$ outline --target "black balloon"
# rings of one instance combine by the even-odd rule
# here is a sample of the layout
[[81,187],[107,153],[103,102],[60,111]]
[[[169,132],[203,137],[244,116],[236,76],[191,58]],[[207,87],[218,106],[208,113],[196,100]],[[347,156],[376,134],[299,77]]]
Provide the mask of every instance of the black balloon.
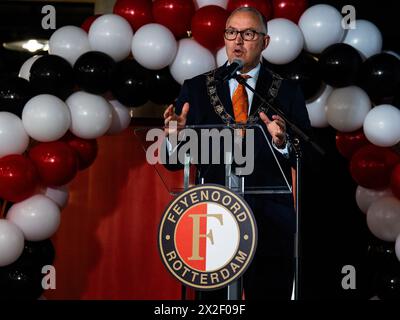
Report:
[[358,51],[353,47],[344,43],[338,43],[330,46],[322,52],[319,58],[320,73],[324,82],[334,87],[345,87],[354,84],[357,80],[357,75],[362,63],[362,58]]
[[66,99],[72,92],[74,83],[74,76],[72,67],[66,60],[59,56],[55,55],[46,55],[37,59],[32,65],[30,71],[30,82],[35,94],[51,94],[57,96],[62,99]]
[[396,257],[395,248],[395,243],[383,241],[370,234],[369,243],[367,249],[367,255],[366,266],[369,270],[372,287],[371,294],[376,295],[381,299],[385,300],[396,299],[400,299],[400,263]]
[[149,99],[153,102],[157,104],[169,104],[173,102],[178,96],[181,88],[180,84],[175,81],[170,72],[168,67],[157,71],[149,71],[148,74],[147,84],[149,95]]
[[321,90],[323,86],[321,76],[319,70],[318,62],[317,58],[312,55],[308,53],[303,51],[296,59],[289,63],[284,65],[275,65],[264,61],[263,64],[281,76],[286,79],[292,80],[300,85],[302,89],[303,93],[305,99],[308,100],[317,95]]
[[23,108],[26,103],[32,96],[32,92],[31,87],[28,81],[24,79],[13,76],[14,77],[2,77],[0,80],[0,111],[5,111],[10,112],[20,117],[21,117]]
[[51,240],[47,239],[47,240],[31,242],[32,241],[25,241],[24,250],[20,258],[24,265],[32,267],[39,266],[41,269],[45,265],[52,265],[54,261],[55,257],[55,250]]
[[42,267],[48,265],[52,265],[54,261],[55,253],[51,240],[43,240],[45,241],[33,242],[26,241],[22,255],[13,263],[7,266],[0,268],[0,299],[38,299],[44,290],[42,287],[42,280],[45,274],[42,274]]
[[381,53],[370,57],[365,61],[364,61],[360,69],[358,83],[368,94],[373,101],[378,104],[389,98],[393,97],[400,85],[400,60],[391,54],[385,53]]
[[36,269],[31,269],[17,264],[13,264],[8,266],[0,268],[0,299],[10,299],[14,300],[18,299],[25,300],[36,300],[40,297],[44,290],[41,283],[43,275],[41,274],[40,270]]
[[146,82],[146,76],[147,70],[141,66],[134,60],[124,60],[117,63],[112,72],[111,81],[111,91],[114,97],[120,102],[128,107],[137,107],[145,104],[148,100],[148,94]]
[[376,293],[379,298],[383,300],[400,300],[400,262],[398,262],[397,265],[393,265],[391,268],[387,268],[379,272],[378,273],[375,278],[375,287]]
[[367,255],[370,264],[375,266],[375,268],[383,265],[395,263],[397,259],[395,252],[395,246],[394,242],[388,242],[377,239],[372,239],[369,244],[367,250]]
[[74,65],[74,72],[76,81],[79,86],[84,90],[91,93],[98,94],[106,93],[105,92],[110,89],[110,82],[111,72],[114,67],[115,63],[113,59],[108,55],[101,52],[92,51],[82,54],[77,60]]
[[400,86],[395,90],[396,92],[391,104],[395,106],[399,109],[400,109]]

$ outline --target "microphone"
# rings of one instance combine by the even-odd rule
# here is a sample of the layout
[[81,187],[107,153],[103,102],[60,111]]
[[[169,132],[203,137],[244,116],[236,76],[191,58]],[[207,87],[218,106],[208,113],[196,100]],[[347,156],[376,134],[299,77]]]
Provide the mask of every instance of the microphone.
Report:
[[232,78],[236,76],[237,72],[238,71],[239,71],[243,68],[244,64],[242,60],[238,59],[234,59],[231,64],[224,69],[220,74],[216,76],[216,79],[223,82]]

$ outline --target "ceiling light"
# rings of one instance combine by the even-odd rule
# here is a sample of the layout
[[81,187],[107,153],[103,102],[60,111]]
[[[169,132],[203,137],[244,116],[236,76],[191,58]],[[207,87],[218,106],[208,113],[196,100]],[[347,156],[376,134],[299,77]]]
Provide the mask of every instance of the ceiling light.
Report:
[[31,39],[27,40],[15,41],[4,43],[3,42],[3,47],[10,50],[19,51],[27,51],[31,53],[37,52],[40,51],[48,51],[49,47],[49,43],[48,40],[44,39]]

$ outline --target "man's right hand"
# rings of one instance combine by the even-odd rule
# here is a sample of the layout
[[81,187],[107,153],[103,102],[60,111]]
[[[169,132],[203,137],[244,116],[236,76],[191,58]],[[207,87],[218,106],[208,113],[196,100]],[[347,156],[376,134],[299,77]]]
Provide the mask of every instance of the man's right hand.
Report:
[[[167,136],[172,133],[176,133],[176,129],[170,128],[170,122],[175,120],[177,128],[179,128],[183,127],[186,125],[187,117],[189,110],[189,103],[186,102],[183,107],[182,110],[181,114],[178,116],[175,112],[174,107],[172,104],[165,110],[164,115],[164,131]],[[179,129],[178,130],[179,133]]]

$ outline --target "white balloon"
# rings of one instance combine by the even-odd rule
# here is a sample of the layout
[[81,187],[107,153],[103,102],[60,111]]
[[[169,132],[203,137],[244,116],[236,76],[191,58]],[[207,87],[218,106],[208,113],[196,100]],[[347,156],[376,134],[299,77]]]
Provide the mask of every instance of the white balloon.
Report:
[[19,258],[23,251],[24,247],[24,237],[22,232],[16,225],[9,221],[0,218],[0,267],[8,265],[14,262]]
[[107,134],[116,134],[121,132],[130,126],[131,118],[129,108],[128,108],[122,104],[117,100],[110,100],[109,103],[111,104],[112,108],[112,122]]
[[321,94],[316,97],[314,100],[308,101],[306,105],[310,120],[312,127],[321,128],[328,127],[329,125],[327,118],[327,100],[334,88],[326,84]]
[[133,34],[130,24],[121,16],[114,14],[104,14],[95,20],[90,27],[89,32],[89,42],[92,50],[106,53],[118,62],[126,58],[130,54]]
[[50,238],[58,229],[60,222],[60,210],[55,202],[43,195],[39,194],[31,197],[21,202],[15,204],[8,210],[7,219],[17,225],[22,231],[26,240],[33,241],[41,241]]
[[62,100],[55,96],[48,94],[41,94],[30,99],[25,105],[22,114],[22,121],[25,129],[29,136],[38,141],[44,142],[55,141],[62,137],[68,130],[71,124],[71,115],[68,107]]
[[395,252],[398,260],[400,261],[400,234],[399,234],[396,240],[395,247]]
[[227,48],[223,47],[219,49],[216,55],[217,66],[220,67],[226,63],[228,59],[227,52],[226,54],[226,49]]
[[54,201],[59,207],[60,209],[65,208],[68,202],[69,198],[69,193],[68,188],[65,184],[64,186],[56,187],[47,187],[46,189],[42,190],[42,194]]
[[327,100],[327,119],[329,124],[337,130],[343,132],[352,132],[360,129],[363,125],[364,120],[371,107],[371,103],[369,98],[365,91],[356,86],[348,86],[350,87],[340,88],[333,90]]
[[21,67],[18,75],[19,77],[29,81],[30,75],[30,70],[32,65],[37,59],[41,57],[41,55],[34,55],[25,61]]
[[29,137],[25,130],[21,119],[17,116],[11,113],[7,112],[0,112],[0,158],[7,155],[12,154],[21,154],[27,149],[29,142]]
[[333,44],[341,42],[344,36],[344,29],[341,24],[343,18],[339,11],[332,6],[324,4],[318,4],[307,9],[300,18],[298,24],[303,33],[305,42],[305,49],[312,53],[321,53],[324,49]]
[[368,210],[371,204],[378,200],[378,199],[389,196],[393,196],[393,195],[390,188],[383,190],[377,190],[365,188],[361,186],[358,186],[356,190],[356,201],[358,206],[362,212],[367,213]]
[[374,24],[369,21],[365,20],[356,20],[356,29],[348,29],[348,30],[344,38],[343,42],[352,46],[358,50],[362,55],[364,59],[368,58],[373,55],[380,53],[382,49],[382,35],[378,28]]
[[298,25],[287,19],[281,18],[277,18],[269,21],[268,24],[268,33],[270,37],[270,42],[267,48],[262,53],[264,58],[271,63],[276,64],[285,64],[291,62],[299,55],[303,48],[304,44],[304,40],[302,32],[298,26]]
[[89,42],[88,35],[84,30],[78,27],[74,26],[64,26],[55,31],[52,35],[49,40],[49,53],[63,57],[65,59],[73,66],[78,58],[83,54],[91,50]]
[[185,80],[209,71],[216,67],[216,63],[214,55],[210,51],[199,44],[199,43],[192,39],[181,39],[178,44],[178,51],[174,60],[170,66],[170,70],[171,74],[176,81],[182,85]]
[[177,51],[177,43],[173,34],[169,29],[162,25],[154,23],[150,23],[145,25],[138,29],[133,37],[132,44],[132,53],[136,61],[147,69],[158,70],[163,68],[172,63]]
[[365,118],[363,128],[366,138],[372,143],[378,146],[385,147],[390,147],[396,145],[400,140],[400,110],[395,107],[391,105],[384,104],[382,105],[376,106],[370,110]]
[[199,8],[210,5],[214,5],[219,6],[225,9],[227,9],[228,0],[196,0],[196,8]]
[[106,133],[110,126],[112,121],[112,113],[111,106],[106,99],[98,95],[91,94],[83,91],[78,91],[69,96],[66,101],[71,113],[71,124],[70,131],[75,135],[81,138],[88,139],[94,139],[103,135]]
[[384,197],[374,202],[369,208],[367,212],[367,223],[370,230],[376,237],[384,241],[394,242],[400,233],[400,200],[394,197]]

